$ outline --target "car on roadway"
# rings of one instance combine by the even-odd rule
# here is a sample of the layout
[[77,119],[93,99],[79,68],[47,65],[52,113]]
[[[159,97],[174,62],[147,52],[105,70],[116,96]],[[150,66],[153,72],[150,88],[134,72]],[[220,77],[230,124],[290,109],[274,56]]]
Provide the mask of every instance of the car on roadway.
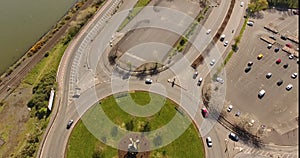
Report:
[[294,57],[294,55],[292,53],[290,56],[289,54],[289,59],[293,59]]
[[196,79],[197,75],[198,77],[198,72],[196,70],[193,75],[193,79]]
[[211,137],[207,137],[206,140],[206,142],[208,147],[212,147],[212,141]]
[[215,59],[213,59],[210,61],[210,65],[213,66],[215,63]]
[[259,54],[257,57],[258,61],[259,60],[263,58],[263,54]]
[[297,77],[297,73],[293,73],[291,76],[292,79],[295,79]]
[[230,104],[227,109],[227,112],[231,112],[233,107],[234,106]]
[[286,88],[287,91],[291,90],[293,87],[293,85],[292,84],[288,84]]
[[260,99],[264,96],[266,91],[263,89],[261,90],[260,90],[258,94],[258,98],[260,98]]
[[287,63],[283,65],[283,68],[286,68],[284,69],[288,68],[288,63]]
[[211,33],[211,29],[208,29],[206,32],[207,35]]
[[72,119],[70,120],[69,121],[67,124],[66,128],[69,129],[70,129],[70,128],[72,125],[74,121]]
[[204,79],[200,77],[198,80],[197,85],[200,86],[203,80]]
[[278,86],[282,85],[283,81],[284,80],[279,79],[281,80],[277,81],[276,85],[277,83],[277,87]]
[[237,142],[238,140],[239,142],[239,137],[235,134],[231,132],[229,135],[229,138],[232,140]]
[[253,65],[253,63],[254,62],[250,61],[247,63],[247,67],[248,65],[249,67]]
[[217,76],[216,81],[222,84],[224,83],[224,80],[222,78],[218,77]]
[[248,73],[251,69],[250,65],[249,67],[248,65],[245,69],[245,73]]
[[276,61],[276,64],[280,64],[281,63],[281,59],[279,57]]
[[271,78],[272,74],[272,72],[271,74],[270,72],[266,74],[266,78],[268,79]]
[[145,80],[145,84],[152,84],[153,80],[152,82],[152,79],[148,78]]
[[225,41],[224,44],[225,48],[228,44],[228,41]]
[[204,106],[201,110],[202,115],[204,118],[208,117],[209,112],[208,111]]
[[280,50],[279,47],[277,47],[273,50],[276,52],[278,52]]

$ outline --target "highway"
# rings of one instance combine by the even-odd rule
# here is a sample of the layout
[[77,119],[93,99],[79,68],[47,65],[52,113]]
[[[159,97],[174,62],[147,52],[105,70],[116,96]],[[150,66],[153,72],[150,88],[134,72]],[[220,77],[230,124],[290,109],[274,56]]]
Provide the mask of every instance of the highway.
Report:
[[[64,157],[68,139],[72,129],[66,130],[66,123],[71,119],[76,123],[88,108],[97,103],[100,99],[117,92],[126,90],[146,90],[161,94],[171,99],[180,105],[194,120],[204,141],[207,136],[211,136],[214,143],[213,148],[206,149],[206,157],[229,157],[228,152],[224,152],[226,147],[224,141],[228,136],[229,131],[220,125],[213,119],[205,119],[200,115],[201,101],[201,89],[196,86],[197,81],[192,78],[194,71],[190,66],[191,60],[197,56],[197,51],[191,49],[187,55],[172,66],[167,70],[152,78],[154,82],[150,87],[140,80],[130,76],[130,80],[123,80],[121,75],[108,65],[106,54],[109,50],[108,45],[111,36],[114,35],[115,30],[111,29],[106,29],[120,21],[108,21],[102,31],[93,36],[87,33],[97,27],[97,17],[103,16],[113,4],[113,0],[109,0],[97,14],[94,19],[87,24],[66,50],[59,68],[57,79],[59,87],[53,112],[57,111],[57,115],[53,116],[53,124],[50,123],[49,130],[46,135],[45,143],[41,146],[39,157],[45,157],[49,158]],[[211,35],[215,34],[224,17],[229,6],[230,1],[221,1],[221,4],[213,9],[204,26],[208,28],[212,29]],[[230,20],[224,32],[228,41],[232,41],[233,37],[231,30],[238,27],[243,16],[243,12],[245,8],[240,7],[238,2],[234,6],[233,16]],[[218,42],[215,48],[213,48],[210,58],[205,59],[207,64],[212,58],[219,60],[224,52],[229,50],[230,46],[224,48],[223,43]],[[201,51],[204,45],[209,43],[209,40],[200,37],[206,36],[204,29],[195,40],[200,42],[195,44],[195,48]],[[199,68],[199,76],[205,77],[213,68],[207,65]],[[136,1],[127,1],[121,6],[120,10],[132,7]],[[77,58],[75,51],[80,50],[80,45],[86,45],[84,50],[82,50],[82,56]],[[172,87],[167,80],[176,77],[176,82],[179,86]],[[75,88],[79,89],[80,97],[74,99]],[[221,91],[226,88],[226,84],[219,86]],[[120,14],[121,18],[125,18],[124,14]],[[85,40],[89,37],[90,41]]]

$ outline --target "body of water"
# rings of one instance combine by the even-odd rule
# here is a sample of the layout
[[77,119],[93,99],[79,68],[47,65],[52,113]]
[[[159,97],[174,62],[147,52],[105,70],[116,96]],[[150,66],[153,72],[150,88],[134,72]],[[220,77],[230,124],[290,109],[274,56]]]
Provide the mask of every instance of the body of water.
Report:
[[0,0],[0,75],[4,72],[14,63],[21,57],[25,54],[27,50],[51,28],[68,10],[77,0]]

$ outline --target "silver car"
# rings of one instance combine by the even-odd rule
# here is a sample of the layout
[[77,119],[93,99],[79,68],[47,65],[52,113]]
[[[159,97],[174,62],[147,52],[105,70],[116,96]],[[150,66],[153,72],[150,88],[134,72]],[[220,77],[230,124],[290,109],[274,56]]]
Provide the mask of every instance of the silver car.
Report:
[[215,63],[215,59],[213,59],[210,61],[210,65],[213,66]]

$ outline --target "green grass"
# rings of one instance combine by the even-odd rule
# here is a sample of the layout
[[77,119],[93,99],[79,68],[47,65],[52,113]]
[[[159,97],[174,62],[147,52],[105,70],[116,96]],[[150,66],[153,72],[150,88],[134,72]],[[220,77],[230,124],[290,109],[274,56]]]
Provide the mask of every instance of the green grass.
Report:
[[44,57],[28,74],[23,81],[23,83],[31,85],[33,85],[41,79],[41,77],[48,73],[52,71],[57,71],[60,61],[61,58],[64,53],[64,52],[67,47],[67,45],[63,45],[62,43],[58,43],[49,53],[49,55],[48,57]]
[[[84,120],[78,122],[74,128],[68,143],[67,154],[67,158],[80,157],[92,157],[95,151],[100,151],[102,156],[106,158],[117,157],[118,153],[117,149],[111,147],[106,145],[100,141],[93,135],[89,131],[84,125],[87,125],[86,118],[93,120],[97,117],[95,114],[99,115],[98,111],[102,108],[108,118],[117,125],[122,128],[125,128],[123,123],[130,122],[132,119],[134,127],[132,131],[140,131],[141,129],[139,125],[148,122],[151,129],[150,131],[157,129],[168,123],[173,118],[176,113],[175,107],[177,106],[171,100],[166,100],[164,105],[160,111],[149,117],[135,117],[130,115],[122,110],[117,103],[116,99],[123,102],[131,96],[135,102],[139,104],[144,106],[150,102],[157,103],[156,101],[164,100],[163,96],[146,92],[136,92],[129,95],[119,94],[114,96],[110,96],[104,99],[98,104],[87,111],[82,118]],[[203,144],[194,126],[191,124],[186,130],[186,131],[174,141],[166,146],[151,152],[151,157],[160,157],[165,155],[167,157],[204,157],[204,149]],[[102,126],[100,127],[96,127],[100,130],[110,132],[111,130]],[[96,120],[95,121],[91,121],[94,125]],[[150,101],[150,95],[153,100]],[[106,140],[109,141],[110,137]]]
[[118,29],[118,31],[122,30],[130,21],[132,19],[151,1],[152,0],[138,0],[138,1],[133,8],[131,12],[127,17],[121,24]]

